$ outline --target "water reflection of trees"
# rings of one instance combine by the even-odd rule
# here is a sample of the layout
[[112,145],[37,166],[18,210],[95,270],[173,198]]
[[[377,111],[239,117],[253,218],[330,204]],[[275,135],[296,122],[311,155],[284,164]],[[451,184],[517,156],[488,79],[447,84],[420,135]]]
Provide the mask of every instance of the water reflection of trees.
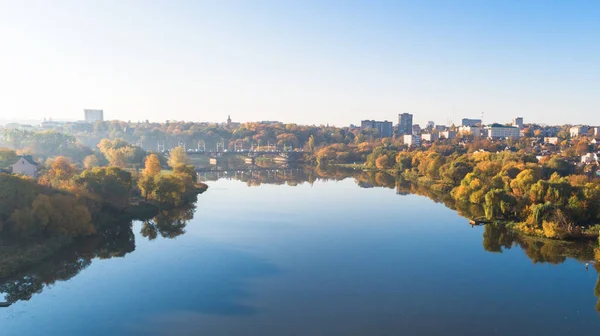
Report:
[[[81,240],[27,271],[14,274],[4,274],[0,272],[0,292],[5,294],[5,300],[9,303],[30,299],[34,295],[42,292],[43,288],[59,281],[69,280],[91,264],[94,258],[104,259],[123,257],[135,250],[135,235],[132,230],[131,220],[104,226],[104,230],[99,235]],[[385,172],[330,168],[324,169],[298,168],[294,170],[269,172],[263,171],[253,174],[229,174],[224,177],[213,177],[241,180],[249,185],[272,184],[285,184],[293,186],[320,181],[337,181],[353,177],[358,186],[366,188],[377,187],[395,189],[398,195],[414,194],[424,196],[455,210],[462,216],[469,218],[481,218],[484,212],[481,206],[458,204],[446,193],[419,186]],[[502,225],[489,224],[484,226],[482,241],[483,249],[488,252],[499,253],[512,248],[520,248],[533,263],[543,263],[560,264],[571,258],[583,262],[594,260],[594,242],[569,242],[523,236],[515,233]],[[152,218],[143,221],[141,235],[151,241],[159,237],[174,238],[184,234],[188,222],[193,218],[195,206],[192,205],[178,209],[162,210]],[[594,289],[595,296],[599,298],[596,308],[600,313],[600,277]],[[600,273],[600,265],[594,264],[594,268]],[[0,258],[10,258],[13,256],[5,255]]]
[[161,210],[154,218],[144,221],[141,231],[142,236],[152,240],[156,239],[159,234],[163,238],[174,238],[185,233],[185,227],[187,226],[187,222],[193,218],[195,209],[195,205],[191,205],[184,207],[175,209]]
[[[45,287],[50,286],[59,281],[67,281],[89,266],[94,259],[108,259],[118,257],[123,257],[135,250],[135,235],[132,229],[132,220],[122,220],[103,226],[103,231],[97,235],[77,240],[67,248],[61,250],[49,258],[29,269],[12,274],[2,273],[0,280],[0,293],[3,293],[6,304],[29,300],[33,295],[41,293]],[[193,218],[195,206],[191,205],[176,209],[162,210],[152,218],[144,221],[141,232],[143,236],[151,240],[155,239],[159,235],[164,238],[174,238],[184,233],[187,222]],[[0,255],[0,258],[4,258],[3,264],[10,264],[12,258],[18,257],[19,253],[26,254],[31,247],[16,247],[11,254]],[[13,264],[20,260],[14,260]]]
[[241,181],[245,183],[249,186],[259,186],[263,184],[283,185],[296,186],[306,183],[312,184],[317,181],[328,181],[332,180],[336,181],[345,179],[351,177],[348,171],[333,168],[323,169],[300,166],[302,167],[286,168],[260,169],[246,170],[230,170],[206,172],[199,173],[200,179],[204,181],[214,181],[224,179]]

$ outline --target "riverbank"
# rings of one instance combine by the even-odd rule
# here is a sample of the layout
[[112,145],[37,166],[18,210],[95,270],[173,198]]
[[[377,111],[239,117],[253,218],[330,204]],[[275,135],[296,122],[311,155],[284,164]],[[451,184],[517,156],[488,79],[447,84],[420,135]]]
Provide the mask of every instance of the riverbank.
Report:
[[[407,193],[415,193],[415,190],[420,190],[420,194],[424,195],[437,202],[441,201],[448,207],[458,211],[462,216],[475,223],[498,223],[517,233],[529,236],[561,241],[596,240],[600,234],[600,224],[572,225],[563,228],[550,225],[547,220],[537,227],[532,221],[533,217],[530,213],[526,216],[521,216],[515,211],[509,216],[489,217],[495,212],[486,209],[486,201],[488,206],[491,202],[483,197],[484,202],[478,203],[470,202],[472,198],[467,202],[455,199],[456,190],[460,185],[456,186],[431,179],[425,176],[420,176],[412,171],[393,169],[366,168],[361,170],[366,173],[381,173],[388,174],[395,179],[398,188],[404,184]],[[500,208],[510,206],[500,199],[490,205]],[[407,182],[412,186],[417,188],[406,187]]]
[[[92,223],[103,230],[90,235],[75,238],[63,235],[37,239],[21,240],[5,240],[0,242],[0,280],[4,279],[29,268],[44,261],[63,250],[68,249],[79,241],[93,239],[104,235],[104,240],[112,240],[110,236],[112,232],[120,233],[124,230],[130,230],[132,221],[145,221],[150,220],[156,216],[162,211],[178,208],[170,204],[163,204],[153,201],[140,198],[132,198],[130,205],[121,211],[109,210],[103,210],[103,216],[98,219],[104,223]],[[207,184],[199,182],[196,188],[182,197],[187,200],[182,206],[189,206],[197,201],[197,195],[204,193],[208,188]]]

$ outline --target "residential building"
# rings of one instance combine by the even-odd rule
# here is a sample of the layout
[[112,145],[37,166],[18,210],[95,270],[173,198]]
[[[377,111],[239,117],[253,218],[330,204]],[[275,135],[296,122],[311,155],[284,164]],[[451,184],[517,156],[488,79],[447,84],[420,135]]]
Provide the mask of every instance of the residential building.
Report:
[[461,126],[466,127],[468,127],[481,126],[482,122],[482,120],[480,119],[475,119],[463,118],[462,121]]
[[440,132],[440,138],[450,139],[454,139],[456,136],[456,132],[454,131],[442,131],[444,132]]
[[38,164],[33,159],[31,155],[22,155],[24,156],[19,156],[17,161],[11,166],[13,174],[25,175],[34,178],[37,176],[38,168]]
[[463,134],[472,135],[477,138],[481,136],[482,129],[480,128],[482,127],[471,126],[461,126],[459,129],[459,133]]
[[84,109],[85,122],[88,123],[94,123],[98,121],[104,121],[103,110],[93,109]]
[[581,159],[581,163],[588,164],[596,162],[598,162],[598,155],[595,153],[589,153],[587,154],[582,156]]
[[487,135],[490,139],[507,138],[512,138],[516,139],[520,138],[521,133],[518,127],[508,126],[503,125],[499,124],[493,124],[485,128],[487,129]]
[[417,136],[410,134],[405,134],[407,135],[403,135],[403,143],[409,146],[420,146],[420,138]]
[[393,133],[393,126],[392,122],[385,120],[386,121],[364,120],[362,121],[361,122],[361,129],[365,130],[370,129],[377,129],[380,137],[392,137]]
[[415,135],[419,135],[421,133],[421,129],[420,125],[416,124],[415,123],[412,127],[412,134]]
[[578,137],[583,135],[587,135],[588,131],[589,130],[587,126],[575,126],[570,128],[570,134],[572,138]]
[[428,121],[426,124],[426,129],[431,130],[435,127],[435,122],[433,121]]
[[433,142],[439,138],[437,137],[439,137],[437,133],[425,133],[421,134],[421,140],[424,141],[429,142]]
[[413,115],[408,113],[398,114],[398,134],[401,135],[408,135],[412,134],[413,124]]
[[555,126],[547,126],[543,128],[543,134],[547,137],[556,137],[562,128]]
[[600,139],[600,127],[593,127],[593,132],[595,140],[596,139]]
[[519,128],[520,129],[522,129],[524,125],[524,121],[523,117],[518,117],[513,119],[512,125]]
[[557,137],[545,137],[544,140],[545,143],[548,144],[558,145],[560,143],[560,139]]
[[40,125],[40,128],[45,129],[54,129],[63,127],[68,122],[62,121],[54,121],[51,119],[47,119],[49,120],[44,119]]

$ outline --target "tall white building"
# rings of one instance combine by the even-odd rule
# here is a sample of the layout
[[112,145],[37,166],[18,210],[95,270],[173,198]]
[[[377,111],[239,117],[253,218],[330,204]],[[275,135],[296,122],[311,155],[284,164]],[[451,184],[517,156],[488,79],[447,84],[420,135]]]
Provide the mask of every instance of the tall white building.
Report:
[[97,121],[104,121],[103,110],[93,109],[84,109],[85,121],[85,122],[90,123],[94,123]]

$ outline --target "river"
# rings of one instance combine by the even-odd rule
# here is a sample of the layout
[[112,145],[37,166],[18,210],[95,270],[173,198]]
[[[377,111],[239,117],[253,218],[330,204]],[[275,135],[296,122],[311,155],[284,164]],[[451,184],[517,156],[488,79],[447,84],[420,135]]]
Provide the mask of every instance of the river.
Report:
[[495,226],[472,226],[455,210],[429,198],[399,190],[389,176],[376,176],[370,181],[338,173],[326,178],[300,170],[269,171],[207,175],[209,190],[200,196],[195,208],[167,214],[148,223],[134,222],[130,229],[115,234],[114,241],[87,240],[2,284],[2,288],[13,304],[0,310],[1,335],[430,335],[593,335],[600,329],[600,320],[596,308],[600,288],[594,263],[584,267],[594,247],[522,238]]

